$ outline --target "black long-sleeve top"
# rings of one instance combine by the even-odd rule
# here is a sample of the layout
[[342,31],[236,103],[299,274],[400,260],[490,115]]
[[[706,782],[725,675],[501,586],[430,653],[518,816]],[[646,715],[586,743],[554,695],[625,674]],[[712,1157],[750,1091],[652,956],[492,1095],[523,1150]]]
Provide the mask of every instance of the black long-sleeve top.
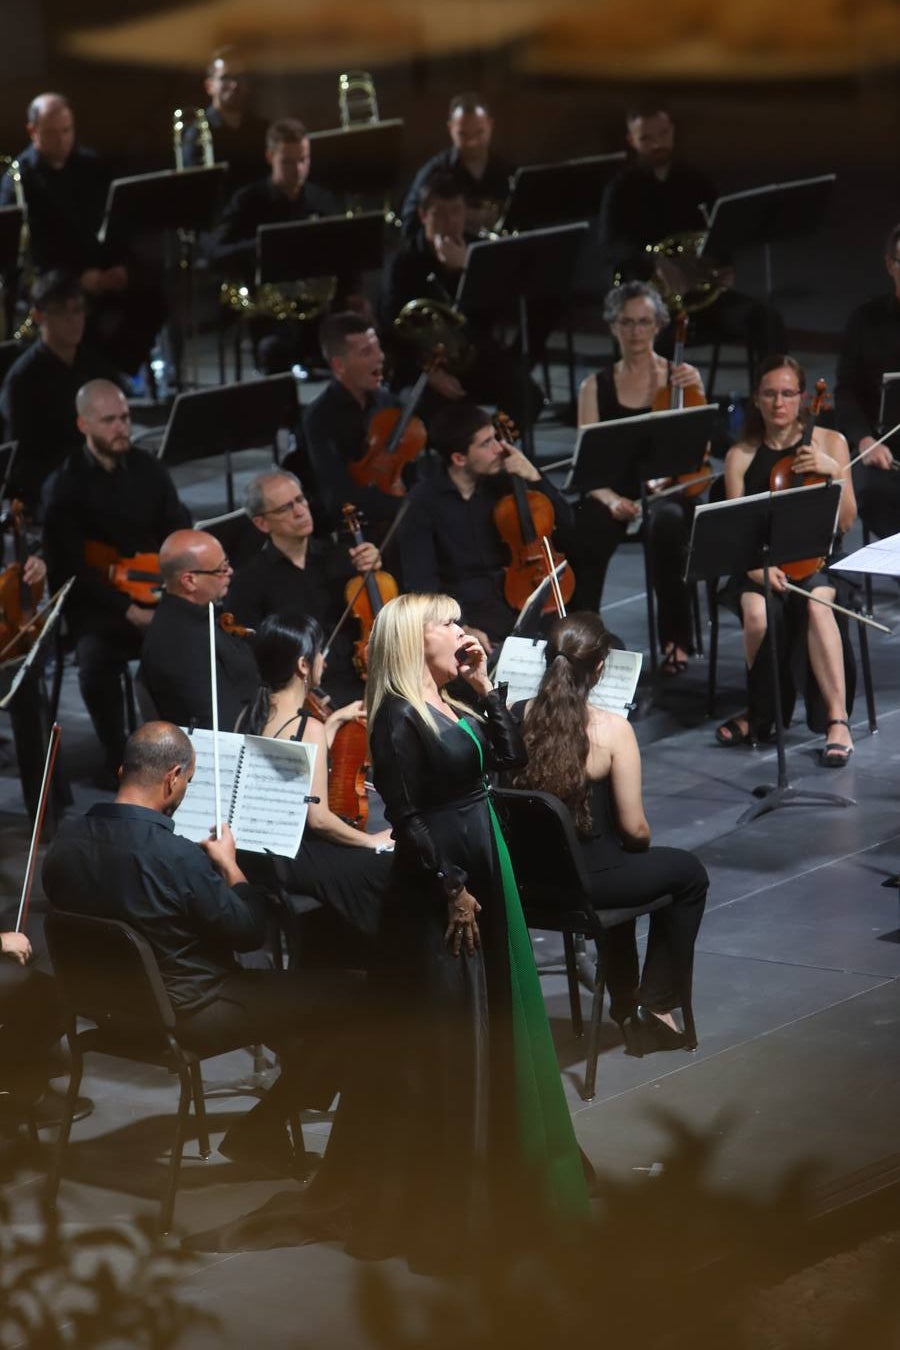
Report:
[[[161,717],[178,725],[212,729],[212,699],[209,657],[209,622],[207,605],[194,603],[180,596],[165,594],[160,601],[143,641],[140,671],[141,677]],[[240,714],[257,692],[259,676],[250,640],[228,633],[218,627],[215,634],[218,720],[221,730],[232,731]]]
[[[503,599],[503,572],[510,555],[492,519],[497,500],[512,491],[511,475],[503,473],[479,481],[471,498],[465,499],[444,469],[415,486],[409,495],[409,508],[398,532],[406,590],[449,593],[461,605],[463,621],[483,628],[493,640],[502,639],[510,632],[516,615]],[[527,489],[543,493],[553,505],[557,529],[570,530],[573,518],[571,507],[549,480],[542,477],[539,482],[526,484]]]
[[44,541],[51,588],[55,590],[73,573],[77,579],[67,602],[67,619],[77,634],[121,629],[130,599],[85,565],[85,545],[89,540],[111,545],[121,557],[143,552],[158,552],[163,541],[174,530],[190,526],[190,513],[180,501],[167,468],[154,456],[134,447],[122,455],[111,472],[102,467],[84,445],[70,455],[61,468],[47,481],[44,498]]
[[237,969],[233,953],[259,948],[265,936],[266,900],[263,889],[244,882],[229,888],[198,845],[174,834],[173,819],[141,806],[107,801],[93,805],[85,816],[65,821],[47,853],[42,872],[43,887],[53,907],[66,912],[116,919],[129,923],[150,943],[159,964],[160,975],[177,1012],[198,1009],[213,1000],[224,980]]
[[[78,273],[93,267],[104,267],[121,260],[123,256],[98,241],[97,232],[103,220],[109,177],[99,157],[92,151],[76,145],[62,168],[53,168],[38,152],[33,145],[17,156],[27,209],[31,256],[36,272],[59,268]],[[7,173],[0,182],[0,206],[14,205],[16,200],[14,184]]]
[[599,232],[604,258],[630,276],[648,277],[652,271],[652,262],[643,254],[644,247],[679,232],[701,230],[706,227],[705,217],[700,209],[701,203],[710,209],[716,197],[715,187],[707,175],[688,166],[674,163],[665,179],[658,179],[653,171],[639,164],[631,164],[616,174],[606,187],[601,207]]
[[486,201],[496,201],[502,206],[509,194],[514,167],[500,155],[489,153],[484,175],[480,179],[473,176],[460,159],[458,149],[451,145],[430,158],[417,172],[405,195],[401,209],[401,218],[405,235],[411,236],[415,231],[418,221],[418,201],[420,189],[436,174],[448,174],[457,180],[468,205],[479,206]]
[[[244,113],[238,127],[230,126],[213,106],[205,108],[205,115],[211,135],[215,163],[227,162],[226,193],[230,195],[245,185],[259,178],[264,173],[266,165],[265,157],[267,122],[254,114]],[[185,167],[201,167],[204,161],[197,125],[192,124],[185,129],[182,141],[182,156]]]
[[464,858],[465,839],[456,850],[429,827],[428,814],[483,791],[483,774],[494,769],[499,772],[519,768],[527,761],[519,727],[507,708],[505,684],[478,702],[477,710],[483,719],[469,723],[482,745],[483,768],[479,765],[475,748],[469,736],[451,721],[436,714],[438,734],[428,728],[417,711],[406,700],[390,695],[378,710],[370,728],[370,742],[375,785],[384,802],[385,814],[393,829],[398,865],[420,876],[423,884],[437,897],[452,896],[468,879],[460,860]]
[[[226,205],[213,237],[212,258],[217,269],[232,278],[240,278],[249,283],[254,282],[256,267],[256,237],[259,226],[297,222],[338,214],[339,206],[335,197],[325,189],[307,182],[296,198],[290,198],[272,183],[271,177],[247,184],[237,191]],[[348,274],[353,268],[348,261]]]
[[850,315],[843,337],[838,363],[835,390],[835,415],[838,428],[854,446],[864,437],[878,435],[882,375],[886,372],[900,370],[900,302],[893,294],[886,294],[863,304]]

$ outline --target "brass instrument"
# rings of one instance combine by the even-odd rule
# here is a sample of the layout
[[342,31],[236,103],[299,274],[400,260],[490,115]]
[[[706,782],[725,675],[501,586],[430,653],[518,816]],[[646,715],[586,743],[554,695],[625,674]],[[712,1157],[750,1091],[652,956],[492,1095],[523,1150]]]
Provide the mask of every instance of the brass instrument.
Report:
[[279,321],[309,321],[321,316],[334,299],[337,287],[337,277],[324,276],[280,284],[264,283],[253,288],[241,283],[225,281],[220,285],[220,302],[223,307],[246,318],[267,318]]
[[347,130],[354,126],[375,124],[380,120],[374,80],[368,72],[356,70],[339,74],[338,100],[341,128]]
[[[0,156],[0,164],[6,164],[6,171],[12,183],[17,207],[22,213],[22,218],[17,259],[17,271],[21,279],[23,290],[29,295],[34,281],[34,276],[30,252],[30,240],[27,207],[19,162],[15,157]],[[36,335],[36,326],[29,311],[22,322],[12,333],[12,340],[19,342],[32,341]],[[0,313],[0,325],[4,325],[5,305]]]
[[173,111],[173,151],[176,170],[183,171],[185,167],[183,153],[183,139],[185,131],[191,126],[196,127],[198,140],[201,150],[203,167],[211,167],[215,162],[214,148],[210,126],[204,110],[200,108],[185,110],[178,108]]
[[722,268],[702,255],[709,235],[707,231],[689,231],[671,235],[655,244],[645,246],[645,252],[651,257],[653,264],[652,284],[656,287],[673,316],[680,312],[695,313],[712,305],[727,288],[720,278]]
[[438,347],[443,348],[444,358],[442,362],[450,372],[459,375],[470,366],[474,357],[474,351],[468,333],[465,317],[444,301],[430,298],[418,298],[407,303],[393,321],[392,329],[397,338],[405,345],[414,350],[420,365],[424,366]]

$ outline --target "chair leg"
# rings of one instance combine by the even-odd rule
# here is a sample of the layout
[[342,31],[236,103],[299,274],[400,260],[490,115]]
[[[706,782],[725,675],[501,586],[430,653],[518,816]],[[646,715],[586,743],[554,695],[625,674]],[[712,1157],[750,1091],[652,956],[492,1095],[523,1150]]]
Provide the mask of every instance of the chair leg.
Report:
[[721,343],[716,341],[712,349],[705,393],[706,397],[709,402],[713,402],[713,394],[720,356],[721,348]]
[[691,607],[694,632],[694,645],[696,654],[701,658],[704,654],[704,649],[700,606],[698,585],[696,581],[691,584]]
[[46,1187],[47,1202],[51,1208],[55,1210],[57,1200],[65,1151],[68,1145],[75,1109],[83,1074],[83,1058],[77,1039],[75,1021],[67,1030],[67,1038],[70,1054],[69,1080],[64,1101],[63,1114],[52,1162],[47,1174]]
[[682,1016],[687,1049],[691,1050],[696,1049],[698,1042],[692,1005],[692,993],[690,987],[683,992],[681,1005],[682,1009]]
[[288,1120],[288,1124],[294,1151],[295,1163],[295,1176],[301,1180],[307,1176],[310,1170],[308,1153],[305,1143],[300,1115],[296,1113],[291,1115]]
[[860,660],[862,671],[866,702],[869,728],[871,735],[878,731],[874,691],[869,653],[868,636],[865,625],[857,623],[860,654]]
[[569,399],[573,409],[577,409],[577,389],[575,371],[575,354],[571,320],[567,318],[564,330],[566,354],[568,373]]
[[194,1109],[197,1127],[198,1143],[200,1155],[204,1160],[209,1158],[211,1151],[209,1138],[207,1117],[205,1107],[201,1065],[197,1062],[190,1065],[190,1071]]
[[576,1039],[581,1039],[584,1030],[580,1000],[580,992],[575,954],[574,935],[569,932],[563,933],[566,972],[573,1032]]
[[171,1227],[174,1214],[175,1199],[179,1177],[188,1117],[192,1098],[192,1082],[190,1070],[186,1065],[179,1064],[178,1071],[180,1082],[179,1102],[167,1181],[161,1205],[160,1220],[160,1230],[163,1235],[167,1234]]
[[717,581],[707,580],[707,602],[710,626],[707,689],[707,716],[711,718],[715,715],[719,626],[718,608],[716,603]]
[[583,1100],[590,1101],[595,1098],[597,1068],[599,1053],[599,1034],[605,990],[605,978],[603,966],[602,938],[596,942],[597,961],[595,981],[586,1049],[586,1062],[584,1086],[581,1095]]

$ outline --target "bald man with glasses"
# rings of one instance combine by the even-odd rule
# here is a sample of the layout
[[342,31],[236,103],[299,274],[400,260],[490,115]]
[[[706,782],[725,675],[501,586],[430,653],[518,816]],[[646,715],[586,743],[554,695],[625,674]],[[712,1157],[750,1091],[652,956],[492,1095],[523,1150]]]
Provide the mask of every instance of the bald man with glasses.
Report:
[[[192,530],[177,530],[164,541],[159,556],[164,592],[145,637],[139,675],[160,717],[181,726],[213,727],[209,647],[208,606],[211,601],[219,611],[234,572],[219,540],[209,533]],[[260,680],[249,640],[226,632],[219,623],[215,632],[218,720],[221,730],[232,731],[240,714],[255,693]]]

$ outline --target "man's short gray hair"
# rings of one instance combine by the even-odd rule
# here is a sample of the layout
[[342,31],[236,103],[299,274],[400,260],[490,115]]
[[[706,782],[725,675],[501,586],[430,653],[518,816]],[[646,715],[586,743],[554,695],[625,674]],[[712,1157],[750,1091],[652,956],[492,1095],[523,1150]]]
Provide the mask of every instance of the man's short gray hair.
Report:
[[294,484],[296,488],[302,492],[302,485],[296,475],[289,471],[281,469],[273,469],[258,474],[247,484],[244,490],[244,507],[249,517],[265,514],[265,491],[266,485],[279,479],[285,479]]

